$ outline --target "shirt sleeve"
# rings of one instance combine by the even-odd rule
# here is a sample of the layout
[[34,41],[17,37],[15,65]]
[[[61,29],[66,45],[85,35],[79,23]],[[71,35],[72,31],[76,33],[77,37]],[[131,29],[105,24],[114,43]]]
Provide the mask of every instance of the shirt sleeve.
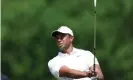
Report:
[[[86,51],[86,62],[88,63],[89,67],[93,66],[94,64],[94,57],[93,53],[89,52],[91,51]],[[96,64],[100,65],[99,64],[97,57],[95,55],[95,64]]]
[[59,79],[59,72],[60,68],[64,65],[63,64],[58,62],[58,64],[51,61],[48,62],[48,67],[51,73],[55,78]]

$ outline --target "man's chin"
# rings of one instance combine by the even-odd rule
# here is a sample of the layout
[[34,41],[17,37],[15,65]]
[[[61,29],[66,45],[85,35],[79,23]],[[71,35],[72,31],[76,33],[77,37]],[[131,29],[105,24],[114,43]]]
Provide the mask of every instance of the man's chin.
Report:
[[59,46],[59,47],[61,51],[65,50],[65,46]]

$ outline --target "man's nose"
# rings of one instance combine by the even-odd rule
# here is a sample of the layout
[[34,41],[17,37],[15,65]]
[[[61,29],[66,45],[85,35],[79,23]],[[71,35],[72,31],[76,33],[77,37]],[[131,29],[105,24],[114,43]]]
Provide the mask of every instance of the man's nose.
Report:
[[61,42],[61,38],[58,38],[57,41],[60,42]]

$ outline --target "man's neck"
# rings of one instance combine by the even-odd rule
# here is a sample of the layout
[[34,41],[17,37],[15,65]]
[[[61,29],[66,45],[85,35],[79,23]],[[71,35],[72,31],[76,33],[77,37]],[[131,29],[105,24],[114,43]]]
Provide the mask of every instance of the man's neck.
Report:
[[62,51],[62,52],[66,54],[70,54],[73,50],[73,45],[70,45],[70,47]]

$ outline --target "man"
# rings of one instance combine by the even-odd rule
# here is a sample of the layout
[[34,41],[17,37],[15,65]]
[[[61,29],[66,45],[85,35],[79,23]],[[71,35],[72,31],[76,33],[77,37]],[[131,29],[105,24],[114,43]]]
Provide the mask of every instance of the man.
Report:
[[89,51],[75,48],[72,43],[74,39],[74,36],[72,30],[66,26],[61,26],[59,29],[52,32],[52,37],[54,37],[58,46],[60,50],[58,53],[58,55],[49,61],[48,64],[49,69],[53,76],[57,78],[59,80],[90,80],[93,78],[91,77],[96,77],[100,80],[104,80],[103,74],[102,72],[99,64],[97,58],[94,59],[96,59],[95,62],[96,66],[95,67],[95,73],[93,69],[94,55]]

